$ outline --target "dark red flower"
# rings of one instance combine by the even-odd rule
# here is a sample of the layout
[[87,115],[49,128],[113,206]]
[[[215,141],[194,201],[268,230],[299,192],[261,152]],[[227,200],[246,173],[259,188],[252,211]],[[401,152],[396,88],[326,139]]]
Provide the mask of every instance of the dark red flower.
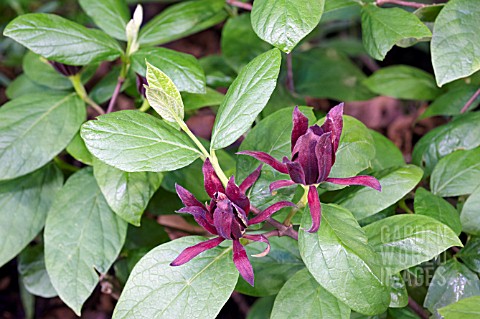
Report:
[[148,85],[148,83],[146,77],[141,76],[140,74],[136,73],[136,84],[137,90],[141,96],[146,97],[146,92],[145,85],[149,86]]
[[53,61],[48,61],[56,71],[65,76],[73,76],[77,74],[81,71],[82,67],[80,66],[74,66],[61,63]]
[[248,226],[263,222],[274,213],[286,206],[295,206],[292,202],[283,201],[272,205],[249,220],[248,215],[250,211],[250,202],[245,194],[246,190],[252,186],[260,175],[261,166],[251,174],[237,187],[233,175],[225,188],[215,172],[211,163],[208,158],[203,166],[204,183],[205,189],[211,200],[209,204],[205,205],[198,201],[190,192],[179,185],[176,185],[177,193],[185,206],[177,212],[191,214],[200,226],[213,235],[219,236],[187,248],[170,264],[174,266],[179,266],[189,261],[206,250],[216,247],[225,240],[233,240],[233,260],[242,277],[253,286],[254,282],[253,269],[249,261],[244,248],[240,242],[241,238],[267,243],[266,251],[254,257],[262,257],[269,252],[270,246],[267,238],[262,235],[245,233]]
[[300,184],[308,186],[308,202],[312,218],[312,225],[308,232],[315,232],[319,229],[321,218],[321,207],[317,187],[319,183],[328,182],[341,185],[361,185],[371,187],[381,192],[381,186],[377,179],[371,176],[358,176],[347,178],[329,178],[330,171],[335,162],[338,147],[343,127],[343,103],[333,108],[327,115],[325,122],[322,126],[314,125],[309,127],[307,117],[299,111],[298,107],[295,108],[293,114],[293,125],[291,137],[291,147],[292,155],[291,159],[284,157],[282,163],[265,152],[251,151],[245,151],[238,153],[251,156],[271,166],[279,172],[290,175],[291,180],[281,180],[274,182],[270,185],[270,190],[273,191],[277,189],[295,184]]

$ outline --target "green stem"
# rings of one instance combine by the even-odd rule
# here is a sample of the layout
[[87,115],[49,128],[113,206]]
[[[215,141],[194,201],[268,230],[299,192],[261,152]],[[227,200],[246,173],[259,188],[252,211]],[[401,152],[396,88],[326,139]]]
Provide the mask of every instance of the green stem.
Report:
[[94,109],[100,114],[105,114],[104,110],[89,97],[81,81],[80,74],[77,74],[72,76],[68,77],[72,84],[75,90],[75,91],[81,99]]
[[409,214],[414,214],[414,213],[406,204],[405,200],[403,198],[399,203],[399,207],[403,209],[403,210]]
[[291,225],[291,221],[297,212],[301,209],[305,207],[306,207],[308,200],[308,186],[302,185],[302,187],[304,190],[304,192],[301,198],[297,204],[296,207],[292,208],[290,212],[285,219],[283,223],[286,227]]
[[141,106],[138,110],[141,112],[145,112],[149,110],[150,109],[150,105],[147,99],[144,99]]
[[76,172],[77,171],[81,169],[68,163],[64,161],[58,157],[54,157],[54,161],[61,170],[72,172]]

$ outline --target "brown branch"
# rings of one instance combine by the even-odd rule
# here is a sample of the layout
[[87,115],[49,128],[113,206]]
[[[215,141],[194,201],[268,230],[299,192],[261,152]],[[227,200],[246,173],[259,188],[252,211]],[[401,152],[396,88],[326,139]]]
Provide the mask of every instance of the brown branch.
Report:
[[252,9],[252,5],[249,3],[244,3],[240,1],[236,0],[227,0],[227,3],[232,6],[233,6],[246,10],[251,11]]
[[460,112],[463,113],[465,113],[474,102],[480,94],[480,87],[466,103],[462,108]]
[[119,77],[115,88],[111,99],[110,101],[106,112],[107,114],[112,112],[116,103],[116,101],[120,92],[122,86],[125,80],[123,77]]
[[267,222],[271,225],[277,229],[263,235],[267,237],[277,236],[281,237],[282,236],[287,236],[292,238],[296,240],[298,240],[298,232],[294,230],[292,226],[286,226],[282,223],[277,221],[271,217],[267,219]]
[[294,93],[294,83],[293,76],[292,59],[292,55],[293,54],[289,53],[286,58],[287,72],[286,86],[291,93]]
[[231,296],[237,305],[241,313],[246,317],[250,310],[250,307],[248,303],[243,295],[235,291],[234,291]]
[[379,6],[385,4],[395,4],[399,5],[404,6],[415,8],[421,8],[427,6],[426,4],[413,2],[408,1],[396,0],[376,0],[375,4],[376,3]]
[[410,297],[408,299],[408,306],[418,315],[423,319],[428,319],[429,317],[429,316],[425,309],[422,307],[414,300]]

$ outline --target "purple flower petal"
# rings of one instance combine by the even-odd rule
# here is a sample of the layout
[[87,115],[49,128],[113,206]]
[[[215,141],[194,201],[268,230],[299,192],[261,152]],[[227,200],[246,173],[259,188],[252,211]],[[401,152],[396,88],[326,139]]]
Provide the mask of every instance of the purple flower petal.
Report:
[[321,137],[315,134],[312,129],[309,129],[305,135],[301,136],[298,140],[292,153],[292,161],[300,164],[303,169],[305,177],[305,181],[306,185],[315,184],[317,181],[319,172],[318,171],[318,163],[316,153],[316,145],[320,142]]
[[204,208],[206,207],[194,197],[194,195],[187,190],[181,186],[177,184],[175,184],[175,188],[178,195],[182,202],[185,206],[196,206]]
[[296,184],[294,181],[290,180],[277,180],[279,181],[272,182],[269,187],[271,193],[276,190],[282,188],[290,186]]
[[262,165],[261,165],[249,175],[245,178],[245,180],[241,183],[239,187],[242,193],[246,193],[246,192],[257,180],[261,173]]
[[229,180],[227,184],[226,191],[226,193],[225,193],[230,200],[243,209],[247,215],[250,210],[250,202],[248,198],[246,196],[235,183],[235,180],[233,175]]
[[381,187],[380,182],[374,177],[361,175],[363,176],[358,176],[347,178],[328,178],[324,181],[329,182],[334,184],[343,185],[358,185],[370,187],[378,191],[381,191]]
[[317,157],[318,173],[318,177],[316,183],[322,182],[327,178],[330,173],[333,164],[332,145],[330,137],[331,133],[330,132],[324,134],[320,137],[315,149],[316,159]]
[[320,204],[318,192],[316,186],[312,185],[309,187],[308,198],[308,203],[310,210],[312,221],[312,225],[308,232],[312,233],[317,232],[320,226],[321,218],[321,204]]
[[207,158],[204,163],[202,169],[204,177],[204,183],[205,189],[208,195],[212,198],[213,198],[215,193],[218,192],[225,193],[225,190],[223,185],[221,181],[218,177],[209,159]]
[[236,154],[252,156],[253,157],[260,161],[265,163],[281,173],[288,174],[288,171],[285,165],[274,158],[270,155],[266,153],[257,151],[241,151]]
[[322,126],[323,132],[332,132],[331,138],[333,147],[334,154],[337,151],[342,131],[343,127],[343,111],[344,103],[340,103],[340,104],[331,109],[327,114],[325,122]]
[[200,207],[196,206],[188,206],[176,211],[179,213],[187,213],[192,215],[197,223],[206,230],[212,234],[217,235],[219,235],[218,234],[214,226],[209,222],[208,221],[206,216],[207,212],[206,210]]
[[213,216],[214,218],[214,225],[219,235],[220,236],[226,239],[232,239],[232,224],[234,221],[234,216],[232,204],[229,200],[224,200],[217,203],[217,207],[214,212]]
[[254,276],[253,269],[248,258],[245,250],[242,244],[237,240],[233,240],[233,261],[241,276],[252,286],[254,286]]
[[296,106],[293,112],[293,126],[291,136],[291,148],[292,152],[299,137],[303,135],[307,132],[308,126],[308,118],[299,110],[298,106]]
[[297,206],[296,205],[288,201],[280,201],[270,206],[248,221],[248,225],[258,224],[259,223],[263,222],[276,212],[281,209],[288,206],[293,207]]
[[284,158],[285,165],[287,166],[289,176],[295,183],[302,184],[306,184],[304,171],[302,167],[299,163],[289,161],[288,159]]
[[265,236],[261,235],[249,234],[245,234],[243,237],[247,239],[259,242],[263,242],[263,243],[267,244],[267,248],[261,253],[253,255],[251,256],[254,257],[262,257],[266,256],[269,252],[271,247],[270,248],[270,244],[268,240]]
[[178,266],[182,265],[186,263],[201,253],[205,251],[213,248],[217,246],[226,239],[219,237],[217,237],[212,239],[208,240],[187,248],[169,265],[174,266]]

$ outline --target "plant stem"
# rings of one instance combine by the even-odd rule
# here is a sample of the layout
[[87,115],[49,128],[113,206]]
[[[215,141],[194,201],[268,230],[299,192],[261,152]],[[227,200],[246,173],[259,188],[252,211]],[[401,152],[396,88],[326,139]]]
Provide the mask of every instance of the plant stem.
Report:
[[81,81],[80,74],[77,74],[72,76],[68,77],[72,84],[75,90],[75,91],[81,99],[94,109],[101,115],[105,114],[104,110],[89,97]]
[[395,4],[399,5],[404,6],[415,8],[421,8],[426,6],[426,4],[413,2],[408,1],[396,0],[376,0],[376,5],[381,6],[379,5],[388,4]]
[[233,6],[246,10],[251,11],[252,9],[252,5],[249,3],[244,3],[240,1],[234,0],[227,0],[227,3],[232,6]]
[[480,87],[466,103],[462,108],[460,112],[463,113],[465,113],[477,98],[480,94]]
[[58,157],[54,157],[54,161],[60,169],[65,170],[63,171],[75,172],[81,169],[64,161]]
[[292,53],[288,53],[286,58],[287,72],[286,86],[291,93],[294,93],[294,82],[293,77],[292,58]]
[[283,225],[287,227],[291,225],[291,221],[292,219],[298,211],[306,206],[308,201],[308,186],[304,186],[302,185],[304,192],[301,198],[297,204],[295,208],[294,206],[283,222]]
[[143,112],[145,112],[150,109],[150,105],[147,99],[144,99],[141,106],[138,110],[138,111]]
[[119,94],[122,86],[125,80],[126,79],[120,76],[119,75],[117,83],[115,88],[111,99],[110,100],[106,113],[110,113],[112,112]]
[[399,201],[399,207],[403,209],[403,210],[409,214],[414,214],[414,213],[407,205],[404,199],[403,199]]
[[428,313],[426,312],[424,308],[423,308],[414,300],[410,297],[408,297],[408,304],[409,308],[410,308],[423,319],[428,319],[429,317]]
[[277,229],[275,230],[264,234],[267,238],[275,236],[279,236],[279,237],[283,236],[287,236],[292,238],[296,240],[298,240],[298,232],[294,230],[292,226],[287,226],[281,223],[270,217],[270,218],[267,219],[267,222],[271,225]]

